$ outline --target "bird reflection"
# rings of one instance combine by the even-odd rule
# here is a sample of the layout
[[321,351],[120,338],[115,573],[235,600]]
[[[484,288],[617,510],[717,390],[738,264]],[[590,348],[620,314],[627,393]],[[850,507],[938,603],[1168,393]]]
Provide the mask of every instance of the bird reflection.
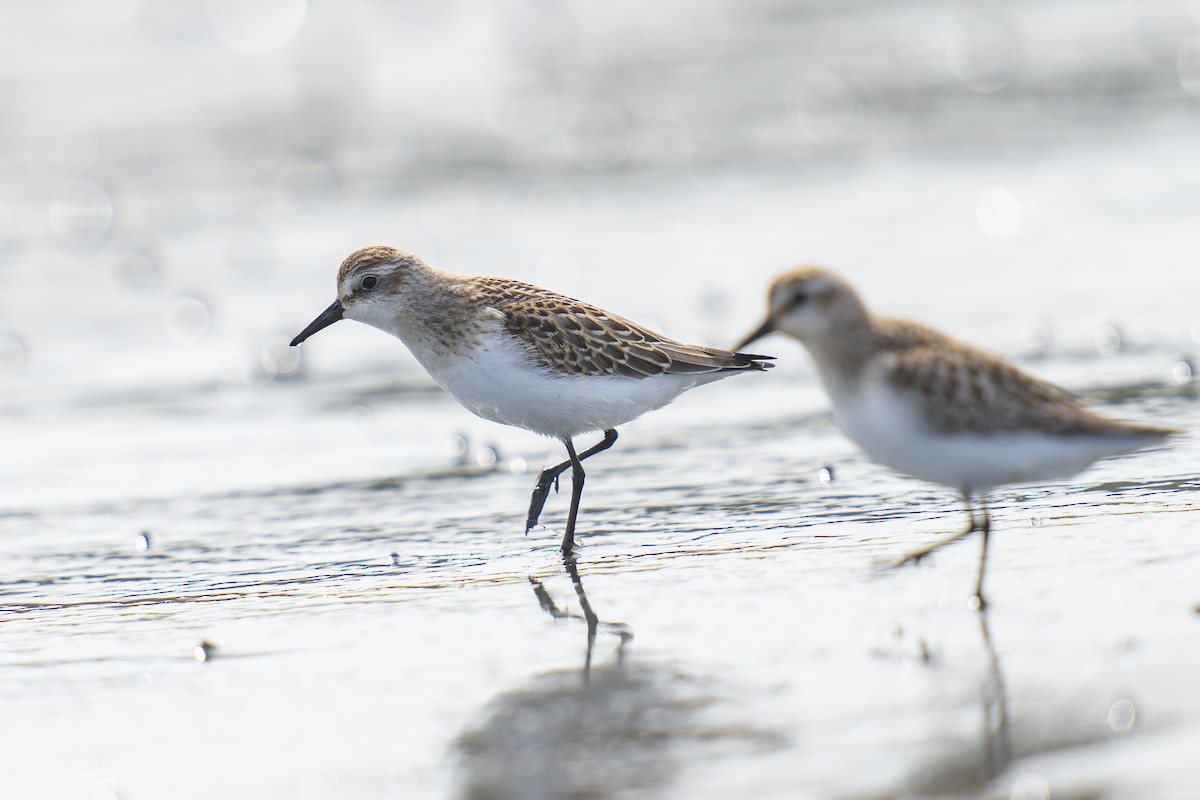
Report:
[[976,792],[1005,770],[1013,761],[1010,736],[1007,689],[1001,660],[992,639],[986,613],[978,616],[985,657],[985,671],[982,684],[982,731],[981,742],[964,742],[941,752],[910,775],[905,792],[926,796],[956,795]]
[[560,608],[540,581],[530,575],[529,579],[541,608],[555,619],[573,619],[582,620],[586,623],[587,639],[584,665],[582,673],[585,683],[590,681],[592,661],[596,637],[601,626],[618,637],[617,662],[618,667],[623,662],[625,647],[633,637],[630,627],[624,623],[602,622],[596,614],[587,596],[578,568],[577,561],[573,554],[563,555],[563,565],[572,582],[582,613],[573,613]]
[[[588,642],[581,676],[576,668],[534,674],[520,685],[500,693],[489,702],[479,722],[464,732],[459,740],[461,797],[465,800],[529,800],[533,798],[588,798],[613,797],[632,792],[643,793],[668,782],[679,768],[671,745],[681,738],[692,736],[690,717],[709,700],[700,685],[677,672],[647,663],[625,663],[625,648],[632,635],[627,625],[602,621],[591,605],[574,558],[564,558],[563,565],[573,584],[580,610],[571,612],[559,605],[540,580],[529,578],[540,607],[556,620],[583,620]],[[600,631],[609,631],[619,639],[615,663],[593,666],[593,650]]]
[[979,619],[982,637],[987,657],[988,669],[985,678],[983,695],[984,755],[986,777],[990,779],[1008,766],[1012,759],[1009,735],[1008,700],[1004,675],[1000,659],[991,636],[986,614],[980,614]]

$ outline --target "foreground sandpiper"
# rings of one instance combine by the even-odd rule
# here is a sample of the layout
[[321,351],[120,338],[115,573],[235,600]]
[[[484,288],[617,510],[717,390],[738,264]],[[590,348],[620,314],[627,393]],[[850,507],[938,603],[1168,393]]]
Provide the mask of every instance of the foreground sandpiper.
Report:
[[[337,276],[337,300],[290,342],[294,347],[322,329],[344,318],[362,322],[400,338],[435,381],[465,407],[483,418],[556,438],[564,443],[569,459],[542,471],[533,490],[525,531],[536,525],[551,488],[565,469],[572,469],[572,498],[562,545],[563,554],[573,553],[574,532],[585,476],[581,461],[612,446],[617,437],[615,427],[668,404],[687,389],[741,372],[766,370],[772,358],[680,343],[587,304],[522,282],[498,278],[457,276],[438,271],[411,254],[389,247],[369,247],[354,252],[342,263]],[[578,454],[572,441],[576,435],[603,430],[603,440]]]
[[767,319],[739,345],[739,349],[776,330],[799,339],[810,352],[841,427],[872,459],[902,472],[961,491],[970,521],[964,531],[908,556],[898,563],[915,562],[938,548],[978,530],[983,538],[975,595],[979,609],[986,607],[983,589],[990,521],[985,497],[990,490],[1005,484],[1044,481],[1072,476],[1100,458],[1128,452],[1157,443],[1177,431],[1105,418],[1083,407],[1064,390],[1025,373],[1009,363],[924,326],[872,314],[846,280],[826,270],[805,267],[782,275],[770,287]]

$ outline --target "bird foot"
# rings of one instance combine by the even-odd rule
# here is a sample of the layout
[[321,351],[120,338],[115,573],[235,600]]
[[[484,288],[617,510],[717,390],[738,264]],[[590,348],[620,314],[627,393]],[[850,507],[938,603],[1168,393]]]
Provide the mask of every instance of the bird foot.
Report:
[[576,545],[573,534],[569,536],[565,535],[560,545],[560,552],[565,561],[574,562],[578,554]]
[[923,548],[912,552],[898,560],[885,564],[891,568],[896,568],[911,564],[916,564],[934,552],[948,545],[960,540],[974,532],[977,528],[972,524],[965,529],[957,533]]
[[899,559],[887,562],[883,566],[893,569],[899,568],[911,564],[917,564],[932,553],[935,548],[932,547],[913,552]]
[[551,487],[557,492],[559,487],[558,474],[549,475],[544,471],[540,476],[532,491],[531,501],[527,517],[525,533],[527,534],[538,522],[544,506],[548,499]]

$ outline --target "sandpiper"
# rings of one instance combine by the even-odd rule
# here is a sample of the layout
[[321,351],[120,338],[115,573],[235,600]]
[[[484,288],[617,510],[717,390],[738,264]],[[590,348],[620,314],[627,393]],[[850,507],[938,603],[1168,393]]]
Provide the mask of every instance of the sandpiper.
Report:
[[978,609],[986,608],[983,587],[990,523],[986,493],[1000,485],[1044,481],[1071,476],[1103,457],[1126,453],[1158,442],[1178,431],[1108,419],[1082,406],[1064,390],[1032,376],[997,357],[918,324],[872,314],[849,283],[830,271],[810,267],[784,273],[771,284],[766,320],[738,346],[738,350],[776,330],[800,340],[810,352],[841,427],[872,459],[902,472],[958,490],[966,502],[969,521],[964,531],[904,558],[897,564],[915,562],[938,548],[979,530],[983,537],[975,599]]
[[[357,250],[342,263],[337,275],[337,300],[290,342],[294,347],[322,329],[344,318],[359,321],[396,336],[405,344],[433,379],[465,408],[484,418],[562,440],[569,459],[542,471],[534,487],[526,522],[526,533],[537,523],[552,486],[568,467],[572,470],[572,498],[561,549],[565,555],[573,553],[575,527],[584,481],[583,460],[612,446],[617,438],[616,427],[667,404],[688,389],[741,372],[766,370],[772,357],[683,344],[580,301],[524,283],[501,278],[457,276],[436,270],[414,255],[390,247],[378,246]],[[573,437],[602,430],[602,441],[577,454]]]

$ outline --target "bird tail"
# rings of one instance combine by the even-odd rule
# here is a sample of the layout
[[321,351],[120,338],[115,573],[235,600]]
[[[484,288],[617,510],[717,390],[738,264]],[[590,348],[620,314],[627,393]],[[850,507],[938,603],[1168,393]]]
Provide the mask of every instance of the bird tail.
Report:
[[763,371],[774,366],[772,356],[742,353],[715,348],[660,342],[655,346],[671,358],[671,364],[667,371],[671,373],[681,374],[738,371]]

